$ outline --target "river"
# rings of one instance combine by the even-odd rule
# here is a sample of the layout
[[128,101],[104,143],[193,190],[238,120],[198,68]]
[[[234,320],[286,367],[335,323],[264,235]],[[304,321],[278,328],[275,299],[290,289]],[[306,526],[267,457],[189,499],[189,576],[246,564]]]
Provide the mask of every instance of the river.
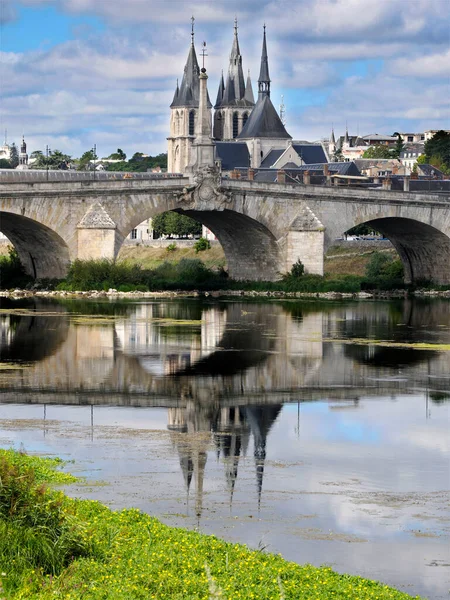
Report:
[[336,570],[379,580],[403,590],[435,600],[447,598],[450,581],[450,302],[410,300],[350,302],[249,301],[212,298],[132,301],[42,300],[0,300],[0,446],[59,456],[72,462],[67,468],[84,479],[67,490],[72,495],[100,500],[115,508],[136,506],[171,525],[194,528],[302,563],[327,564]]

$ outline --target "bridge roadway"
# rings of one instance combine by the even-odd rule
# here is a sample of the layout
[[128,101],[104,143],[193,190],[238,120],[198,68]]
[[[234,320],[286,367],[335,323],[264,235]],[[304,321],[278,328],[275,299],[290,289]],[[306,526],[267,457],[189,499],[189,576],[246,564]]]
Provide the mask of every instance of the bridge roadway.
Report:
[[432,280],[438,283],[450,283],[450,194],[423,194],[375,189],[346,188],[295,184],[269,183],[227,179],[213,174],[199,177],[194,181],[184,177],[141,179],[29,182],[25,181],[7,182],[0,180],[0,229],[11,240],[28,272],[35,277],[63,277],[70,261],[76,258],[115,258],[126,236],[141,222],[163,211],[174,210],[195,218],[214,232],[222,245],[226,256],[230,275],[237,279],[277,279],[300,258],[310,273],[323,273],[323,255],[331,243],[356,224],[368,223],[392,241],[404,264],[407,281]]
[[[449,353],[429,350],[349,343],[345,331],[358,339],[367,331],[376,339],[393,335],[387,328],[391,306],[379,304],[375,316],[370,305],[332,306],[321,311],[305,307],[301,315],[291,314],[280,304],[250,304],[233,303],[226,308],[212,307],[203,311],[201,329],[193,329],[190,340],[170,342],[160,319],[145,310],[150,305],[139,305],[131,315],[116,318],[108,324],[86,324],[61,309],[50,315],[41,314],[17,317],[8,335],[3,335],[2,359],[6,362],[19,358],[28,364],[21,369],[3,370],[0,376],[0,403],[15,402],[136,406],[185,407],[187,402],[231,406],[319,399],[344,400],[411,393],[418,389],[445,394],[449,388]],[[406,302],[398,319],[406,325],[402,342],[414,340],[414,330],[419,322],[430,340],[436,341],[434,333],[449,314],[450,307],[442,304],[444,312],[435,313],[432,306],[417,307]],[[449,344],[449,333],[443,330],[438,341]],[[44,333],[48,342],[44,348],[41,342]]]

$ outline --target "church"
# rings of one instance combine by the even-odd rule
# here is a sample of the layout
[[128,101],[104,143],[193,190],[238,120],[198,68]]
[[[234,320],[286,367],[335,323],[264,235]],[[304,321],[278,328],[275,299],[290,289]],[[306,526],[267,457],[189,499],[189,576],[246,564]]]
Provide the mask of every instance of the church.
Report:
[[[319,144],[294,143],[271,100],[271,84],[267,46],[266,29],[264,24],[260,70],[258,81],[258,95],[255,103],[250,72],[245,79],[238,36],[237,18],[234,25],[234,33],[226,79],[221,76],[214,108],[214,117],[210,116],[213,107],[208,94],[207,102],[214,144],[215,162],[221,166],[222,171],[229,172],[238,169],[282,169],[285,165],[297,167],[307,164],[328,162],[328,158],[323,147]],[[177,83],[173,100],[170,106],[170,134],[168,138],[168,173],[185,173],[191,161],[192,147],[195,140],[199,124],[200,70],[194,44],[194,30],[192,26],[191,42],[181,84]]]

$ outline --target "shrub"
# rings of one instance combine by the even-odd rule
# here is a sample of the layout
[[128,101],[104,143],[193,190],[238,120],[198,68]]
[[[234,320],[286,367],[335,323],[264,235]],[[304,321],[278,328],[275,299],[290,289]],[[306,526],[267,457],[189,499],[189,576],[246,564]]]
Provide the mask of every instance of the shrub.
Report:
[[8,255],[0,256],[0,289],[7,289],[15,287],[25,287],[32,282],[32,278],[26,274],[16,250],[13,246],[8,246]]
[[177,247],[176,243],[173,242],[169,244],[166,249],[169,252],[174,252],[177,248]]
[[211,247],[210,241],[205,238],[201,237],[195,242],[194,247],[196,253],[197,253],[201,251],[209,250]]
[[299,258],[292,266],[290,273],[291,276],[295,278],[299,278],[303,276],[305,272],[305,268],[302,262],[301,262]]

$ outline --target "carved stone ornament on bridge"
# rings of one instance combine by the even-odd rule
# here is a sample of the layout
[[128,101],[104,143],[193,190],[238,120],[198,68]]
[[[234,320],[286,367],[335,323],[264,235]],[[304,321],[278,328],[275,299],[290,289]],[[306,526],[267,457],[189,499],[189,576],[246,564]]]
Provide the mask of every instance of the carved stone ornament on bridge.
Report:
[[190,186],[186,186],[181,193],[176,194],[177,199],[180,203],[182,208],[196,210],[224,210],[231,201],[231,193],[225,191],[221,186],[221,176],[220,171],[217,167],[208,165],[196,172],[193,177],[194,184]]
[[80,229],[116,229],[116,225],[101,203],[97,202],[91,205],[77,226]]

